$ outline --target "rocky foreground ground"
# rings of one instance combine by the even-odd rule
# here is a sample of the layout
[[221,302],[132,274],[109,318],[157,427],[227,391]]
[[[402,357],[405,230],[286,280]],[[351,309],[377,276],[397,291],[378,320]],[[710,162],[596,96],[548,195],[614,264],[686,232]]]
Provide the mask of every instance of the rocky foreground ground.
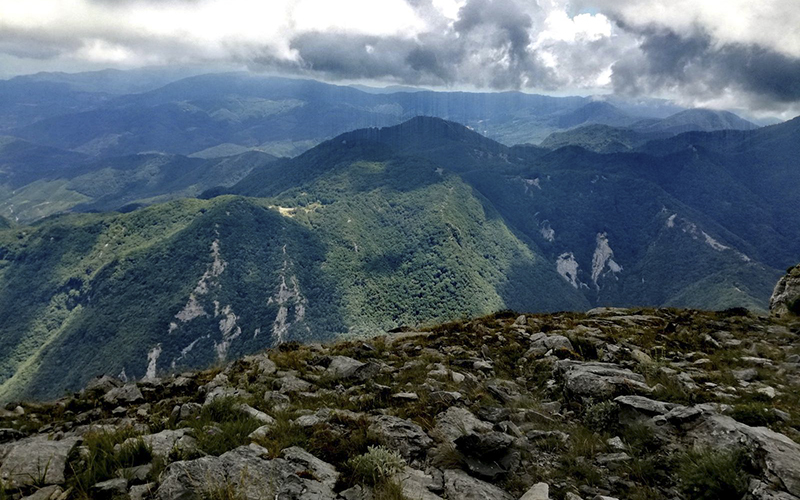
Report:
[[288,344],[217,369],[125,384],[111,377],[98,378],[81,393],[50,403],[8,404],[0,422],[0,498],[59,499],[396,499],[423,500],[520,499],[800,499],[800,325],[739,310],[719,312],[599,309],[588,312],[521,316],[511,313],[443,325],[427,331],[398,333],[366,340],[307,346]]

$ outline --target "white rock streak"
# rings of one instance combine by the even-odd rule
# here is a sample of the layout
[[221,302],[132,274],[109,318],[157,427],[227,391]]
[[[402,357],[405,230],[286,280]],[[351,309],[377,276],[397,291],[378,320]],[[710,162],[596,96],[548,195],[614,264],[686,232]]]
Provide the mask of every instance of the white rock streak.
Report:
[[[599,290],[599,286],[598,281],[601,276],[610,272],[615,274],[621,272],[623,268],[613,260],[614,253],[609,244],[606,233],[598,233],[596,239],[596,246],[592,262],[592,280],[595,285],[595,288]],[[607,267],[608,271],[604,272]]]
[[215,343],[215,347],[219,361],[222,361],[226,359],[228,350],[232,341],[239,337],[242,332],[241,327],[237,326],[238,317],[234,314],[230,305],[226,305],[222,310],[221,313],[223,317],[219,322],[219,327],[222,337],[221,343]]
[[[276,344],[284,342],[289,329],[292,324],[302,322],[304,319],[307,300],[302,294],[300,290],[298,281],[295,275],[288,275],[290,265],[286,250],[285,244],[283,248],[284,260],[280,276],[280,284],[274,295],[268,299],[268,304],[276,303],[279,307],[276,317],[273,323],[272,335]],[[294,322],[289,321],[289,310],[290,306],[294,306]]]
[[162,350],[161,344],[159,342],[148,354],[148,364],[144,380],[151,380],[156,378],[157,370],[157,362]]
[[555,239],[555,232],[552,228],[548,220],[544,220],[540,225],[540,231],[544,239],[549,242],[553,242]]
[[[175,318],[184,323],[188,322],[195,318],[208,315],[207,314],[198,300],[198,297],[207,294],[212,281],[219,277],[226,268],[227,263],[221,259],[220,254],[219,239],[212,241],[211,248],[211,253],[214,260],[205,272],[201,277],[183,309],[176,314]],[[170,325],[170,333],[177,328]]]
[[561,254],[557,259],[556,264],[557,272],[575,288],[579,288],[580,284],[578,280],[578,270],[579,266],[572,252],[567,252]]

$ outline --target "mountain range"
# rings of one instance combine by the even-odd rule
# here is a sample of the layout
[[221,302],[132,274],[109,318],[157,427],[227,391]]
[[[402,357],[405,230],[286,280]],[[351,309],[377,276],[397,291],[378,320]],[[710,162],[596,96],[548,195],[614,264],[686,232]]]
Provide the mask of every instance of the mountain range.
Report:
[[597,305],[765,309],[776,279],[800,254],[799,176],[800,120],[760,128],[728,112],[676,109],[663,102],[531,95],[385,90],[377,93],[312,81],[238,74],[186,75],[173,72],[79,74],[43,74],[0,82],[8,91],[0,101],[0,243],[0,399],[49,396],[82,386],[92,376],[103,373],[138,378],[169,371],[206,366],[287,341],[320,341],[486,314],[508,308],[524,311],[586,310]]

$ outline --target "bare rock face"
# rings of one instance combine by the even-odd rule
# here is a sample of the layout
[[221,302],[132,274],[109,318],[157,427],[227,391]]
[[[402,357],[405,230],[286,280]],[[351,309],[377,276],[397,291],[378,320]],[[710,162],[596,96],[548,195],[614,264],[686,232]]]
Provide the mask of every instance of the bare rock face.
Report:
[[10,446],[8,452],[4,458],[0,467],[0,477],[7,486],[24,486],[36,484],[43,485],[53,485],[65,483],[65,469],[68,455],[76,444],[80,442],[80,438],[72,437],[56,441],[43,436],[37,436],[18,441]]
[[779,280],[770,299],[769,308],[773,317],[800,316],[800,264],[790,268],[785,276]]
[[[205,457],[192,461],[175,462],[166,469],[156,494],[157,500],[195,499],[210,495],[217,491],[233,491],[239,497],[263,500],[278,498],[295,499],[335,500],[336,495],[328,485],[335,483],[336,477],[334,468],[299,449],[286,449],[285,458],[270,460],[266,449],[252,444],[237,448],[218,457]],[[306,477],[317,477],[312,473],[321,473],[322,481]]]

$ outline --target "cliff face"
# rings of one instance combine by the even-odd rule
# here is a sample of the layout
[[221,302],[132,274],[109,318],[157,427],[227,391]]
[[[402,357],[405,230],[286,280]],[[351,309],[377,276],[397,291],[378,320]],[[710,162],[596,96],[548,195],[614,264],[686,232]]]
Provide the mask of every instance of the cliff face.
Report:
[[770,299],[770,311],[773,316],[778,317],[788,317],[800,315],[800,263],[798,265],[788,270],[786,275],[778,282]]
[[602,308],[583,313],[532,315],[500,314],[430,329],[326,345],[287,344],[215,369],[127,383],[108,377],[96,379],[84,391],[50,403],[9,405],[0,415],[0,470],[5,498],[30,498],[221,499],[447,499],[682,499],[733,498],[790,500],[800,498],[800,350],[795,327],[737,309],[717,313],[682,310],[638,310]]

